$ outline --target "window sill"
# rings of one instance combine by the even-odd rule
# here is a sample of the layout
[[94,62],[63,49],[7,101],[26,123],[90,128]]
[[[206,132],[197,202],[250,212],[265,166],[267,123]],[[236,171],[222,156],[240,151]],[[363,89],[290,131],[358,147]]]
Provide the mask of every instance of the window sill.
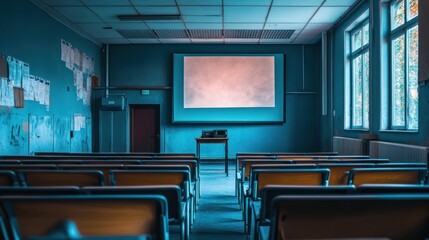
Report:
[[387,130],[379,130],[380,133],[410,133],[415,134],[420,132],[417,130],[389,130],[385,129]]
[[364,132],[369,132],[369,129],[352,129],[348,128],[343,130],[348,131]]

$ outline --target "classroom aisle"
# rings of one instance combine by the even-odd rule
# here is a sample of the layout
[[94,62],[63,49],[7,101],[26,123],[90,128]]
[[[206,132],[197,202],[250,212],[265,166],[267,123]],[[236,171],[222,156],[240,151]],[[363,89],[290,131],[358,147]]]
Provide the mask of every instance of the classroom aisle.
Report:
[[227,240],[231,239],[238,240],[243,240],[246,238],[243,232],[243,222],[241,219],[241,212],[237,203],[237,199],[234,195],[234,187],[235,181],[234,172],[234,168],[230,166],[229,177],[226,177],[224,170],[224,166],[222,162],[210,163],[212,162],[202,162],[200,166],[201,186],[202,196],[200,200],[200,204],[196,216],[195,224],[191,236],[191,240]]

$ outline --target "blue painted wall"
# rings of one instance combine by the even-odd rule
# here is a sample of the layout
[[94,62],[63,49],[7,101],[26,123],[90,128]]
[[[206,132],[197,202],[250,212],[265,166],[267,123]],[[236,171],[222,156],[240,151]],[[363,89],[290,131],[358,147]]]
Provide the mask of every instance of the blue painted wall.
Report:
[[[331,86],[334,90],[333,95],[333,110],[335,110],[334,125],[334,135],[339,136],[358,138],[360,134],[367,134],[365,133],[377,134],[379,140],[384,141],[403,143],[427,146],[429,145],[429,88],[427,83],[419,88],[419,132],[404,132],[380,130],[381,119],[380,115],[381,109],[381,105],[380,92],[383,91],[380,81],[381,77],[381,38],[383,29],[380,25],[380,5],[379,1],[375,1],[366,0],[359,6],[339,25],[333,31],[333,37],[330,44],[334,45],[333,52],[332,70],[333,81]],[[367,9],[370,9],[370,15],[372,16],[373,28],[371,32],[372,55],[370,56],[370,60],[372,71],[370,74],[370,92],[371,96],[370,105],[370,127],[369,131],[344,130],[344,30],[358,17]]]
[[[286,97],[285,95],[286,119],[285,124],[172,124],[171,108],[172,104],[171,90],[152,90],[149,95],[142,95],[136,90],[121,91],[121,90],[110,91],[110,94],[124,94],[128,104],[161,104],[161,152],[195,152],[196,148],[194,138],[200,136],[203,129],[227,129],[230,139],[230,157],[235,156],[235,152],[268,151],[320,151],[320,96],[319,92],[320,84],[320,45],[205,45],[165,44],[163,45],[109,45],[110,72],[110,86],[172,86],[173,76],[173,53],[284,53],[286,57],[285,66]],[[94,111],[94,121],[99,124],[98,138],[94,141],[95,151],[129,151],[129,110],[127,106],[126,111],[116,112]],[[203,156],[210,157],[218,157],[223,155],[223,145],[204,146],[201,151]],[[96,91],[95,98],[99,105],[100,98],[105,95],[103,91]],[[288,92],[312,92],[309,94],[301,94]]]
[[[82,37],[67,27],[55,20],[46,13],[27,0],[9,0],[0,2],[0,53],[11,56],[30,64],[30,74],[49,80],[51,84],[50,106],[48,111],[45,106],[33,101],[25,101],[25,108],[14,108],[0,107],[0,154],[31,154],[32,150],[47,151],[90,151],[92,147],[91,120],[90,106],[83,104],[82,100],[77,100],[76,89],[73,84],[73,72],[65,67],[65,63],[60,59],[61,47],[60,42],[62,38],[95,59],[95,75],[100,75],[100,47]],[[39,117],[44,115],[49,119],[49,123],[44,123],[46,128],[41,136],[37,137],[29,135],[30,119]],[[85,129],[75,132],[73,138],[69,138],[72,118],[75,113],[85,115],[88,120]]]

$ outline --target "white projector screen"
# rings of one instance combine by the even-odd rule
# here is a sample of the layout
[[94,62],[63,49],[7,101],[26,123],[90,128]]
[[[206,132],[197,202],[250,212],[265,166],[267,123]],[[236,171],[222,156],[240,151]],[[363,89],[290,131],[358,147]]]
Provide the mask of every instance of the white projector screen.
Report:
[[284,54],[174,54],[173,64],[174,68],[173,91],[173,122],[179,123],[257,123],[261,122],[280,123],[284,122]]
[[252,57],[244,56],[184,56],[184,108],[229,108],[252,107],[275,107],[274,64],[274,56],[256,56]]

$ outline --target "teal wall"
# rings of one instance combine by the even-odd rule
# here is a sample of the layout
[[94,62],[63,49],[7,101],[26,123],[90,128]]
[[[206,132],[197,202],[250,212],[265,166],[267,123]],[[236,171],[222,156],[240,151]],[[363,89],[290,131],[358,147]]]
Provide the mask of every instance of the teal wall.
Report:
[[[285,94],[286,122],[282,124],[173,124],[171,111],[172,101],[172,90],[152,90],[149,95],[142,95],[136,90],[120,90],[110,91],[110,94],[121,94],[125,96],[127,103],[127,110],[119,112],[110,112],[94,110],[94,122],[99,124],[97,137],[94,142],[94,151],[129,151],[129,113],[128,104],[161,104],[161,152],[195,152],[195,137],[200,137],[202,129],[227,129],[230,139],[230,157],[235,156],[235,152],[268,151],[272,152],[289,151],[320,151],[320,48],[320,44],[310,45],[238,45],[170,44],[154,45],[109,45],[110,71],[110,86],[172,86],[173,76],[173,53],[285,53],[285,76],[286,92],[311,92],[311,94],[295,94],[289,93]],[[223,155],[223,146],[208,146],[202,145],[202,156],[209,157],[217,157]],[[98,91],[94,94],[97,105],[104,94],[104,91]]]
[[[360,134],[377,134],[379,140],[384,141],[428,146],[429,142],[429,88],[426,84],[419,87],[419,132],[404,132],[380,130],[381,118],[381,104],[380,93],[383,91],[380,80],[382,78],[381,73],[382,68],[381,61],[381,43],[382,36],[381,32],[384,28],[380,26],[381,17],[381,13],[379,5],[379,1],[373,0],[374,1],[364,0],[344,21],[333,30],[333,37],[330,44],[336,47],[333,48],[332,70],[333,81],[331,86],[334,90],[333,95],[333,110],[335,110],[334,125],[333,131],[335,136],[340,136],[358,138]],[[369,131],[344,130],[344,30],[358,17],[367,9],[369,9],[373,28],[370,33],[372,49],[370,56],[371,71],[370,74],[370,92],[371,96],[370,105],[370,127]]]
[[[33,101],[25,101],[25,108],[9,108],[0,106],[0,154],[30,154],[34,151],[88,151],[92,150],[91,137],[91,113],[89,105],[84,105],[81,99],[77,101],[76,88],[73,84],[73,72],[65,67],[65,63],[60,59],[61,47],[60,41],[63,39],[95,59],[95,75],[100,76],[100,47],[77,34],[67,27],[55,20],[28,0],[8,0],[0,2],[0,53],[11,56],[30,64],[30,74],[41,77],[51,82],[50,102],[49,111],[45,106]],[[74,114],[83,114],[88,118],[86,128],[75,132],[73,138],[69,137]],[[40,136],[30,135],[30,130],[39,125],[30,123],[31,116],[46,117],[49,121],[43,123]]]

